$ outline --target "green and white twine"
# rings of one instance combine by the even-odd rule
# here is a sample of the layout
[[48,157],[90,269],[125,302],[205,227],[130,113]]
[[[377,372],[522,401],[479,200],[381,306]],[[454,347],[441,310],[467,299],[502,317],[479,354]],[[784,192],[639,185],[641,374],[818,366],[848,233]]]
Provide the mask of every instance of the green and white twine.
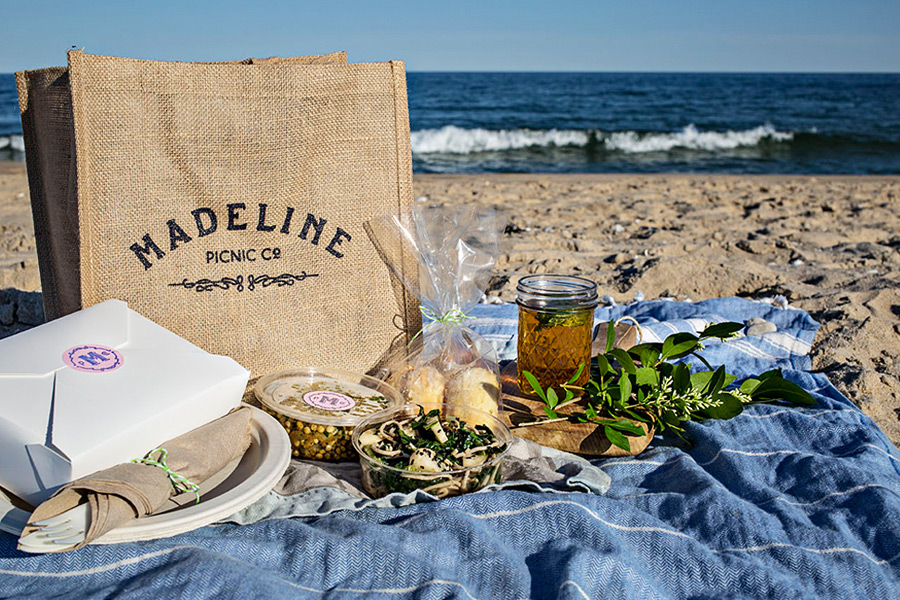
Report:
[[[200,503],[200,486],[190,481],[185,477],[170,469],[166,462],[168,453],[165,448],[160,447],[149,452],[144,458],[134,459],[131,462],[157,467],[161,469],[166,473],[173,488],[177,492],[190,492],[195,494],[197,503]],[[158,459],[154,459],[153,455],[159,453]]]
[[438,314],[433,310],[424,306],[420,306],[420,310],[421,314],[430,320],[421,328],[409,342],[409,346],[427,329],[437,323],[459,323],[468,320],[475,319],[475,317],[471,316],[456,308],[451,309],[442,314]]

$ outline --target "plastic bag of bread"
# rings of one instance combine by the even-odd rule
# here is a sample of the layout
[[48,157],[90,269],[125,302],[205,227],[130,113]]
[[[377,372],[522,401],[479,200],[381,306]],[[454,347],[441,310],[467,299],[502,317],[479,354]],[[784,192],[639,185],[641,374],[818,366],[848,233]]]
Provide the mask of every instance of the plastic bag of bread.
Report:
[[445,402],[470,406],[497,416],[500,404],[499,368],[495,348],[467,325],[471,318],[468,314],[484,295],[496,260],[500,231],[496,213],[472,207],[414,206],[406,212],[369,223],[369,234],[397,278],[420,300],[424,326],[412,343],[389,361],[385,377],[402,392],[408,402],[419,403]]

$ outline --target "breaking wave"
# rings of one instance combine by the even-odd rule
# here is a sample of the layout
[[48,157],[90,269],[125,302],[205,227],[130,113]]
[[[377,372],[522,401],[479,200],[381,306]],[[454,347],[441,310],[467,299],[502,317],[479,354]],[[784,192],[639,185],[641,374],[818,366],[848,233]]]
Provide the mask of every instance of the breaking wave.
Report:
[[19,152],[25,152],[24,141],[22,136],[13,134],[8,136],[0,135],[0,149],[10,149]]
[[617,150],[628,153],[663,152],[678,148],[712,152],[718,150],[729,150],[741,147],[753,147],[764,141],[784,142],[793,140],[794,132],[778,132],[772,125],[768,124],[751,129],[738,131],[729,130],[724,132],[709,131],[701,132],[693,125],[689,125],[679,132],[642,135],[632,131],[610,133],[602,142],[609,150]]
[[479,128],[467,129],[449,125],[441,128],[415,131],[411,133],[412,153],[417,154],[470,154],[542,147],[582,147],[594,144],[609,151],[631,154],[659,152],[681,149],[711,152],[756,146],[763,142],[784,142],[793,140],[795,133],[778,131],[770,123],[750,129],[735,131],[700,131],[692,124],[676,132],[643,132],[629,131],[607,132],[600,130],[570,130],[560,129],[538,130],[527,129],[493,130]]
[[584,146],[589,142],[591,133],[585,130],[560,130],[556,129],[544,130],[519,129],[511,130],[465,129],[450,125],[437,129],[429,129],[411,132],[412,153],[421,154],[437,153],[448,154],[466,154],[482,152],[491,152],[540,146]]

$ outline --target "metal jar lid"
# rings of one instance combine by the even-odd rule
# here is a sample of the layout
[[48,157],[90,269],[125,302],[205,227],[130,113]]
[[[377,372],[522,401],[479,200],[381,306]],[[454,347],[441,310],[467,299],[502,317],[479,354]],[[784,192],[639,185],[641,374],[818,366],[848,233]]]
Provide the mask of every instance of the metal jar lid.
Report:
[[593,309],[598,305],[598,290],[595,282],[581,277],[555,274],[539,274],[522,277],[517,284],[517,304],[533,310],[546,311]]

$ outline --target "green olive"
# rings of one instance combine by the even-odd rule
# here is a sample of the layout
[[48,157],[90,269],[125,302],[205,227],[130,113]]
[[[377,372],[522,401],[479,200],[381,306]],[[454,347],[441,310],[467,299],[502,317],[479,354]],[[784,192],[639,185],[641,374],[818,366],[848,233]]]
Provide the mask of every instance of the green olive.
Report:
[[293,457],[319,460],[343,460],[352,459],[355,455],[351,442],[351,428],[309,423],[288,418],[267,410],[271,414],[276,417],[288,433],[292,447],[292,453]]

